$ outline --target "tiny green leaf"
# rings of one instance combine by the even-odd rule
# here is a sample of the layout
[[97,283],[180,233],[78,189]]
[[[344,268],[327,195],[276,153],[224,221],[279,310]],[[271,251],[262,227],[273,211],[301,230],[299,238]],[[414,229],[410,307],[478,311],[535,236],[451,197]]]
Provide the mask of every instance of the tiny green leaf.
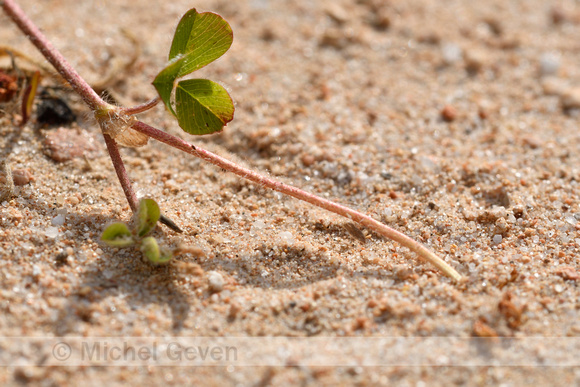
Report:
[[160,252],[158,244],[155,238],[151,237],[145,237],[141,242],[140,249],[150,262],[155,263],[159,262],[160,256]]
[[139,209],[137,213],[137,236],[142,237],[149,233],[155,228],[156,224],[160,217],[160,211],[159,207],[156,202],[152,199],[142,199],[139,204]]
[[141,241],[141,245],[140,249],[150,262],[156,264],[162,264],[168,262],[172,257],[171,253],[167,253],[167,252],[160,249],[158,244],[155,238],[151,237],[146,237]]
[[225,53],[230,47],[233,41],[233,32],[229,24],[219,15],[211,12],[197,13],[196,9],[190,9],[182,18],[177,27],[171,47],[169,55],[170,60],[183,55],[183,66],[179,72],[178,77],[186,75],[201,68],[214,61]]
[[173,115],[177,115],[176,114],[171,103],[171,94],[174,87],[174,84],[177,77],[176,75],[179,71],[179,68],[183,65],[180,61],[181,57],[178,57],[171,60],[165,68],[158,74],[153,83],[157,90],[159,94],[161,99]]
[[122,223],[113,223],[106,228],[101,236],[101,240],[110,246],[115,247],[127,247],[133,245],[134,243],[133,237],[126,224]]
[[191,73],[203,67],[221,57],[230,47],[233,41],[233,32],[228,23],[219,15],[210,12],[198,13],[195,9],[191,9],[183,16],[178,25],[174,36],[169,55],[169,63],[157,76],[153,83],[165,104],[174,115],[175,113],[171,105],[171,94],[176,79]]
[[193,79],[179,82],[176,91],[176,106],[178,122],[182,129],[191,134],[198,135],[214,133],[222,130],[223,126],[233,119],[234,109],[233,103],[231,98],[227,92],[221,85],[206,79]]

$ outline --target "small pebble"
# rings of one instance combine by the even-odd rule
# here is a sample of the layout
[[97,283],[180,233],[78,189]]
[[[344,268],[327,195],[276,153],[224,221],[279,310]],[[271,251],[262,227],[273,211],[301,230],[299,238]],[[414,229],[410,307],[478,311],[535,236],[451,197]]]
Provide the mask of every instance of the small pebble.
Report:
[[457,117],[457,113],[456,109],[452,106],[451,105],[447,105],[442,109],[441,114],[442,118],[447,122],[451,122],[455,120]]
[[278,236],[282,242],[288,244],[286,245],[291,245],[294,243],[294,239],[293,234],[287,231],[285,231],[280,233],[279,232]]
[[373,23],[372,23],[376,30],[382,31],[386,30],[391,26],[392,22],[391,17],[387,9],[380,9],[374,16]]
[[544,76],[547,75],[552,75],[558,72],[561,64],[560,55],[556,53],[552,52],[546,52],[541,55],[539,62],[539,67],[540,75]]
[[565,267],[561,267],[557,269],[556,268],[555,274],[561,277],[565,280],[569,280],[576,281],[580,279],[580,274],[577,269],[571,266],[567,266]]
[[314,156],[310,154],[304,154],[301,156],[301,160],[303,164],[307,167],[308,167],[314,164],[316,160]]
[[502,239],[502,235],[498,234],[497,234],[493,236],[493,243],[497,245],[497,244],[501,243],[503,238]]
[[526,135],[522,137],[522,140],[523,144],[531,148],[532,149],[536,149],[542,146],[543,143],[541,139],[535,136],[531,135]]
[[560,101],[561,105],[564,110],[575,109],[580,109],[580,88],[573,88],[565,91],[560,95]]
[[330,3],[326,8],[326,14],[336,22],[340,24],[344,23],[348,20],[350,16],[347,10],[344,9],[340,4],[336,3]]
[[398,266],[394,267],[393,271],[395,275],[399,280],[404,281],[410,279],[416,279],[417,275],[412,269],[405,265],[396,265]]
[[72,195],[66,199],[66,202],[73,206],[77,205],[81,202],[82,198],[82,195],[79,193],[75,193],[77,194]]
[[55,200],[57,204],[61,206],[65,203],[65,199],[64,195],[58,194],[60,195],[57,195]]
[[51,224],[54,226],[58,227],[64,225],[65,221],[65,216],[61,214],[59,214],[51,220]]
[[503,206],[494,206],[489,212],[491,216],[495,219],[504,218],[507,216],[507,211],[505,207]]
[[12,171],[13,180],[15,185],[17,186],[21,186],[25,185],[34,180],[34,178],[32,174],[28,168],[24,169],[16,169]]
[[487,59],[487,54],[483,50],[473,49],[466,52],[465,57],[465,66],[467,71],[471,73],[476,73],[482,70],[485,64]]
[[207,275],[209,286],[210,291],[215,292],[220,292],[223,290],[225,281],[223,277],[219,272],[215,271],[211,271],[207,273]]
[[257,234],[262,233],[266,227],[266,225],[263,221],[259,220],[256,220],[252,225],[250,230],[250,234],[253,236]]
[[59,232],[57,227],[51,226],[52,227],[48,227],[45,232],[45,235],[50,238],[55,238],[58,236]]
[[442,46],[442,54],[444,62],[449,65],[459,61],[462,57],[462,50],[457,44],[451,43],[447,43]]
[[436,45],[440,43],[441,39],[441,37],[438,32],[434,31],[428,31],[418,37],[418,42],[432,45]]
[[44,143],[44,148],[46,155],[58,162],[66,161],[77,158],[81,158],[85,156],[90,157],[97,149],[97,145],[92,136],[85,131],[61,127],[56,130],[51,130],[46,133]]
[[565,92],[568,88],[567,84],[563,80],[552,77],[547,77],[542,80],[541,84],[544,95],[560,95]]
[[551,20],[554,25],[558,25],[563,23],[569,21],[570,17],[570,12],[563,8],[559,6],[555,6],[551,9],[550,14],[550,18]]
[[497,36],[502,35],[504,31],[504,28],[500,20],[495,17],[491,16],[484,18],[484,21],[487,25],[492,33]]
[[342,30],[335,28],[328,28],[324,33],[320,39],[320,46],[332,47],[338,49],[344,48],[348,43]]

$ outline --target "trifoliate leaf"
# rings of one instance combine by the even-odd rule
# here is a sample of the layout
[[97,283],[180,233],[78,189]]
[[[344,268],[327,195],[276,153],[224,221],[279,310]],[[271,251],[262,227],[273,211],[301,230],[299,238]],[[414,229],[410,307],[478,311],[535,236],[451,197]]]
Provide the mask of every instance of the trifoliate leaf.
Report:
[[168,65],[158,74],[153,83],[165,104],[171,112],[175,114],[171,102],[171,94],[176,79],[191,73],[203,67],[221,57],[230,47],[233,41],[233,32],[228,23],[219,15],[210,12],[198,13],[195,9],[191,9],[182,18],[177,27],[170,50]]

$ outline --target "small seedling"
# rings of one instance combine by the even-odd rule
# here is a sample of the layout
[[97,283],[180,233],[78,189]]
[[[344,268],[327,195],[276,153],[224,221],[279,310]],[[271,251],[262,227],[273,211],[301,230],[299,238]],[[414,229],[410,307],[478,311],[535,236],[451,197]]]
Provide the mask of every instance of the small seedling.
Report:
[[154,229],[160,217],[160,210],[158,204],[152,199],[142,199],[139,204],[139,208],[135,215],[134,227],[131,229],[126,223],[114,223],[108,226],[104,231],[101,237],[102,241],[109,246],[122,248],[129,247],[137,247],[150,262],[154,264],[161,264],[169,262],[173,256],[173,253],[164,248],[160,248],[156,239],[152,236],[148,236]]
[[118,145],[135,146],[145,145],[150,137],[182,151],[205,160],[221,168],[260,185],[280,192],[345,217],[403,245],[456,281],[460,281],[462,276],[438,256],[416,241],[362,213],[328,200],[271,179],[139,121],[134,115],[155,107],[160,98],[186,132],[197,135],[218,132],[233,118],[234,108],[230,97],[224,88],[212,81],[199,79],[183,80],[178,79],[205,66],[221,56],[229,49],[233,39],[232,31],[227,22],[218,15],[211,13],[199,13],[194,9],[187,12],[179,23],[169,53],[169,62],[152,82],[160,97],[145,104],[130,108],[124,108],[112,105],[102,99],[61,55],[13,0],[0,0],[0,5],[5,12],[40,51],[51,64],[82,98],[92,111],[102,130],[105,142],[121,185],[131,208],[142,220],[135,236],[126,226],[115,226],[107,237],[121,244],[127,243],[137,237],[142,251],[154,261],[162,257],[155,240],[144,236],[157,219],[175,230],[179,230],[175,224],[161,214],[157,215],[146,211],[142,213],[121,158]]

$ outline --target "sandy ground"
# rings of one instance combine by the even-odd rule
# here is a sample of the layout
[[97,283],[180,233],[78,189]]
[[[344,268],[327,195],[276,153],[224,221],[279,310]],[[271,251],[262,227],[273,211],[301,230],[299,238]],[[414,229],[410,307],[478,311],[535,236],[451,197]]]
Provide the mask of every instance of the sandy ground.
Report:
[[[428,245],[468,279],[457,286],[404,249],[365,230],[353,229],[347,220],[251,184],[206,163],[154,142],[140,149],[123,149],[124,159],[139,195],[156,198],[165,213],[185,230],[181,235],[161,228],[155,235],[164,244],[200,247],[203,256],[183,255],[174,264],[158,268],[143,261],[138,251],[109,248],[98,241],[107,223],[130,220],[130,212],[97,129],[82,104],[70,93],[61,92],[79,119],[63,127],[83,129],[82,143],[92,144],[86,156],[58,163],[46,149],[46,141],[59,127],[40,129],[34,118],[23,130],[12,124],[14,106],[3,105],[0,154],[16,170],[28,169],[33,181],[16,188],[14,197],[0,204],[0,331],[2,336],[91,337],[261,337],[260,346],[268,347],[268,336],[301,337],[428,337],[433,336],[578,337],[580,208],[579,208],[580,8],[574,1],[305,1],[242,0],[238,1],[23,1],[19,3],[87,80],[96,83],[135,52],[122,28],[130,30],[143,49],[133,68],[108,88],[121,104],[134,105],[155,96],[151,81],[163,66],[177,20],[189,8],[219,12],[234,28],[234,45],[223,58],[194,75],[224,83],[236,102],[236,118],[222,133],[197,139],[182,133],[162,106],[140,116],[141,120],[273,177],[360,210]],[[572,367],[407,367],[307,366],[266,365],[255,367],[6,367],[0,369],[2,384],[76,385],[188,383],[250,385],[451,385],[572,385],[580,381],[580,373]],[[4,15],[0,15],[0,41],[40,60],[40,56]],[[20,347],[1,345],[0,358],[22,357],[24,365],[34,355]]]

